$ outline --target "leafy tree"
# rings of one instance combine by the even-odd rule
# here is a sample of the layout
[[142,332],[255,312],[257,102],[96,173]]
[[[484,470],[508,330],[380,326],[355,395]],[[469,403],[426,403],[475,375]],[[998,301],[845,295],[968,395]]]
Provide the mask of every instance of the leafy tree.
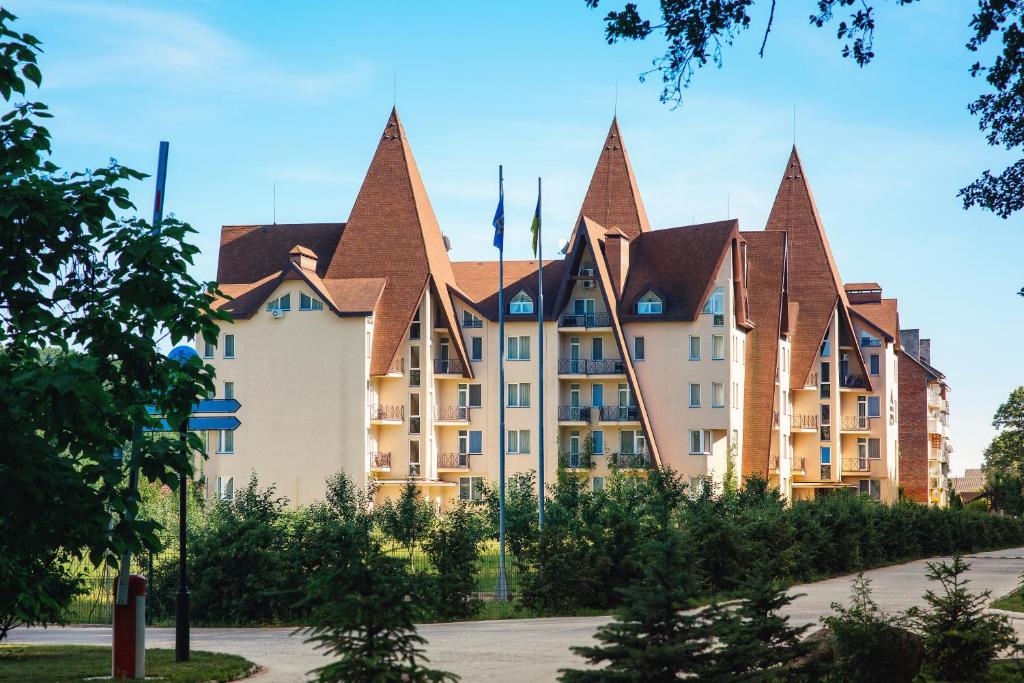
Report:
[[[535,545],[538,531],[538,497],[536,472],[530,471],[517,473],[508,477],[506,484],[505,515],[505,530],[506,544],[508,551],[517,562],[528,554],[528,549]],[[484,504],[492,537],[497,539],[499,531],[499,491],[496,483],[485,487],[483,494]]]
[[1017,387],[997,410],[993,419],[993,427],[999,430],[984,452],[984,461],[983,466],[986,476],[986,490],[993,509],[1017,515],[1024,514],[1024,387]]
[[464,504],[457,504],[445,513],[434,525],[428,535],[424,550],[437,572],[431,579],[431,599],[434,614],[445,619],[465,618],[475,613],[479,607],[479,600],[475,595],[477,563],[480,555],[479,549],[484,535],[484,526],[480,518]]
[[311,672],[323,683],[362,681],[414,683],[458,680],[454,675],[424,667],[422,648],[425,640],[416,634],[414,619],[415,577],[410,576],[403,561],[384,554],[365,526],[346,521],[342,527],[341,543],[331,561],[330,568],[320,573],[309,586],[307,599],[316,606],[312,626],[300,630],[315,647],[336,660]]
[[38,86],[43,78],[35,60],[41,41],[11,28],[15,16],[0,7],[0,95],[11,108],[0,117],[0,369],[0,492],[0,613],[30,623],[45,622],[69,595],[65,580],[40,580],[62,556],[87,554],[93,563],[115,563],[122,552],[158,548],[155,521],[138,518],[138,492],[125,487],[124,453],[146,478],[177,487],[179,470],[191,471],[191,453],[202,453],[200,439],[192,434],[183,446],[176,440],[141,439],[140,426],[152,423],[145,406],[151,403],[174,424],[185,418],[194,400],[213,389],[213,369],[197,359],[184,366],[163,356],[157,340],[217,339],[217,321],[228,317],[211,309],[216,289],[189,276],[197,248],[185,242],[192,228],[170,217],[156,230],[143,220],[132,217],[127,184],[145,176],[113,162],[97,170],[66,173],[50,161],[51,137],[41,120],[50,116],[44,103],[29,101],[12,103],[12,97],[25,95],[28,82]]
[[377,519],[382,532],[392,540],[406,549],[411,564],[416,545],[424,539],[434,519],[434,515],[429,504],[423,499],[414,483],[408,482],[402,489],[400,496],[396,499],[389,499],[378,508]]
[[985,612],[991,596],[990,590],[976,595],[968,592],[965,573],[970,565],[957,553],[950,562],[928,563],[928,579],[940,583],[940,592],[928,590],[924,597],[931,609],[924,610],[913,608],[909,614],[923,638],[926,655],[923,671],[936,679],[948,681],[964,681],[975,680],[985,676],[1000,653],[1017,646],[1015,631],[1004,616]]
[[[711,63],[722,67],[724,48],[731,46],[736,36],[751,27],[751,12],[756,5],[770,6],[759,53],[763,59],[775,16],[776,0],[680,0],[658,3],[661,18],[653,19],[639,10],[636,2],[625,2],[620,9],[605,14],[605,37],[608,43],[641,40],[660,34],[666,42],[665,52],[653,60],[651,69],[640,74],[641,81],[651,74],[660,75],[662,83],[661,101],[678,106],[696,71]],[[971,36],[966,48],[972,55],[984,51],[991,41],[1002,40],[1002,49],[988,65],[976,60],[968,70],[973,77],[983,78],[990,90],[981,94],[967,107],[979,120],[979,126],[990,145],[1016,150],[1024,141],[1024,117],[1019,116],[1024,106],[1024,4],[1018,0],[977,0],[977,6],[969,20]],[[842,56],[853,59],[862,68],[874,59],[873,40],[876,23],[874,7],[863,0],[814,0],[808,3],[810,25],[820,28],[833,22],[837,11],[850,13],[836,25],[836,34],[842,45]],[[1005,218],[1024,207],[1024,159],[1020,159],[999,173],[984,171],[980,177],[959,191],[965,207],[978,206]],[[892,0],[898,7],[913,4],[916,0]],[[588,7],[597,8],[601,0],[585,0]]]

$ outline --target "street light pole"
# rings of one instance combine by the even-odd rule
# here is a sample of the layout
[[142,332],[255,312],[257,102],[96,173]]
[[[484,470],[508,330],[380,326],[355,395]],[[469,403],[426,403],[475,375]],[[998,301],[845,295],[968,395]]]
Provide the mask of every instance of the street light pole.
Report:
[[[189,660],[190,650],[190,598],[187,577],[186,519],[187,515],[188,477],[184,464],[179,473],[179,567],[175,617],[175,656],[177,662],[185,662]],[[187,417],[179,427],[179,439],[183,452],[187,452],[188,422]]]

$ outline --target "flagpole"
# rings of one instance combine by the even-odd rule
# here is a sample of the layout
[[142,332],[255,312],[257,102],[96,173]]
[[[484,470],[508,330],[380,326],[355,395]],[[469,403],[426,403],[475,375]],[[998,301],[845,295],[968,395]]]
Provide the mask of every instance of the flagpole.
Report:
[[544,340],[543,317],[544,313],[542,241],[541,236],[542,231],[541,210],[541,178],[538,178],[538,188],[536,249],[536,253],[538,264],[538,399],[538,431],[539,435],[538,452],[539,530],[543,530],[544,520],[545,489],[544,482],[545,467],[544,456]]
[[499,563],[497,583],[495,593],[498,600],[508,599],[505,546],[505,491],[506,487],[505,474],[505,398],[504,355],[505,351],[503,277],[503,243],[504,221],[503,198],[503,168],[499,164],[499,194],[500,227],[494,226],[500,231],[499,254],[499,283],[498,294],[499,316],[499,441]]

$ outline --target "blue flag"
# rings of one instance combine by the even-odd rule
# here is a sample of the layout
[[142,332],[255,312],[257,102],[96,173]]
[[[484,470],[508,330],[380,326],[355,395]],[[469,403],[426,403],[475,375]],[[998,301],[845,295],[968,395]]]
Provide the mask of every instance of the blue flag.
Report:
[[495,230],[493,244],[499,251],[503,250],[503,241],[505,220],[503,202],[503,180],[501,167],[499,165],[499,200],[492,223]]

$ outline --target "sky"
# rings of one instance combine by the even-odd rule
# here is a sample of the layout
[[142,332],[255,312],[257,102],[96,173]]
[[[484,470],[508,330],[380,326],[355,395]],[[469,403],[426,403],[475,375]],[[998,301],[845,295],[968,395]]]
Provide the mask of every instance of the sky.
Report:
[[[111,160],[152,174],[159,140],[170,140],[166,209],[198,230],[197,277],[214,279],[220,226],[270,222],[279,222],[345,221],[393,103],[397,104],[435,211],[456,260],[495,259],[490,225],[497,194],[497,164],[504,164],[506,184],[506,258],[527,258],[537,176],[544,177],[544,253],[554,254],[571,229],[615,111],[653,228],[734,217],[745,231],[763,229],[795,137],[844,281],[879,281],[886,296],[898,296],[901,325],[932,339],[932,359],[951,386],[952,472],[979,465],[995,409],[1024,378],[1022,336],[1024,215],[1004,220],[979,210],[964,211],[955,193],[984,169],[1003,169],[1014,157],[987,146],[966,106],[984,84],[968,75],[970,5],[962,0],[934,0],[905,7],[877,0],[876,60],[863,70],[842,57],[833,29],[808,26],[813,0],[779,3],[764,59],[757,57],[769,5],[758,1],[749,30],[723,52],[724,67],[699,71],[679,108],[660,104],[658,79],[637,80],[664,45],[658,39],[611,46],[604,41],[602,16],[614,3],[591,11],[582,0],[511,2],[283,2],[180,0],[176,3],[2,0],[19,19],[15,27],[43,40],[43,87],[32,96],[51,105],[55,162],[67,169],[97,168]],[[154,188],[151,179],[132,185],[132,196],[147,218]]]

